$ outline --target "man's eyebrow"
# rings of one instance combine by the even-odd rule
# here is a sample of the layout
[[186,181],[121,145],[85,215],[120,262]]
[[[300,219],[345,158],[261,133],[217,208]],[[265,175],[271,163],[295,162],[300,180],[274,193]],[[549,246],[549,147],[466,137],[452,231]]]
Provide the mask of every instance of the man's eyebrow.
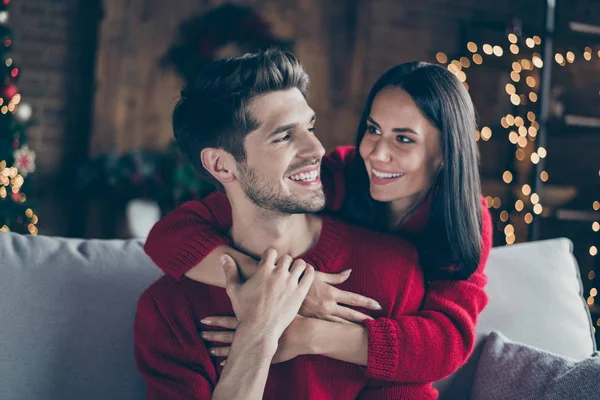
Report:
[[292,129],[299,125],[296,123],[291,123],[293,124],[289,124],[281,126],[277,128],[272,132],[268,135],[270,136],[273,136]]
[[[293,129],[298,126],[298,123],[291,123],[293,124],[289,124],[281,126],[277,128],[269,134],[269,136],[273,136],[284,132]],[[316,115],[314,112],[309,123],[313,123],[316,119]]]
[[[401,127],[403,128],[394,128],[393,127],[392,132],[399,133],[404,133],[409,132],[419,136],[419,133],[410,128],[406,127]],[[379,124],[369,116],[368,118],[367,116],[367,121],[374,125],[378,128],[381,128]]]

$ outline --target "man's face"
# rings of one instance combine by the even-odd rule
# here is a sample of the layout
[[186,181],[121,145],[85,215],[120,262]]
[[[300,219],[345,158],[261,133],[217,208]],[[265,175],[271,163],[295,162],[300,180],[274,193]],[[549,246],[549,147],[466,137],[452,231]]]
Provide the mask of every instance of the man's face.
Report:
[[320,178],[321,159],[326,152],[314,133],[315,114],[306,102],[300,91],[294,88],[289,90],[272,92],[254,99],[250,105],[251,112],[260,123],[259,128],[247,135],[245,140],[246,160],[237,164],[239,181],[245,193],[252,202],[261,208],[288,214],[309,213],[321,211],[325,205],[325,198]]

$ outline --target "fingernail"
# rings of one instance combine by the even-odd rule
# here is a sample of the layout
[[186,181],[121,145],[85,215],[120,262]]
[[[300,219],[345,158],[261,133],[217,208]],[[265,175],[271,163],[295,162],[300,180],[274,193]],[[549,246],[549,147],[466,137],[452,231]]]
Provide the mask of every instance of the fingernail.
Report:
[[221,366],[225,366],[226,362],[225,360],[220,363]]
[[201,332],[201,336],[206,339],[208,335],[207,334],[206,332]]
[[377,302],[375,302],[375,309],[378,310],[382,310],[382,306]]
[[209,352],[214,355],[215,355],[215,350],[214,349],[210,349]]
[[223,266],[224,265],[225,265],[227,261],[227,259],[225,255],[222,255],[220,258],[220,260]]
[[212,324],[210,320],[205,319],[201,319],[200,323],[201,322],[203,324],[210,325]]

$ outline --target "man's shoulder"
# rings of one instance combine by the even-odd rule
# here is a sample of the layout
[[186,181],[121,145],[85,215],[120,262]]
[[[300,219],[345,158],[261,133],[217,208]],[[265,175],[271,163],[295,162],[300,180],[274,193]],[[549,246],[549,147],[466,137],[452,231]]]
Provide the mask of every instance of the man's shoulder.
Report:
[[416,251],[413,245],[407,240],[400,236],[370,229],[357,225],[349,223],[334,217],[326,216],[331,221],[330,225],[336,229],[344,230],[344,247],[353,251],[362,252],[376,252],[389,249],[394,252],[402,254],[406,252],[411,252]]
[[214,301],[220,301],[221,291],[226,296],[224,289],[209,286],[189,279],[184,277],[180,280],[175,279],[167,275],[165,275],[149,286],[140,296],[138,307],[147,308],[149,307],[154,308],[158,307],[168,309],[169,313],[189,312],[196,309],[209,308]]

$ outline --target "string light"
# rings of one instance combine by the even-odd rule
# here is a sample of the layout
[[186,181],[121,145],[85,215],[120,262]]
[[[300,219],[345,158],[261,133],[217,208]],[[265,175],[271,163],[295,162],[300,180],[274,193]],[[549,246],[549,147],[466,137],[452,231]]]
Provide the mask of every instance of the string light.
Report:
[[493,200],[493,204],[492,202],[493,207],[497,209],[501,207],[501,199],[499,197],[495,197]]
[[529,48],[533,48],[535,46],[535,42],[534,42],[533,38],[527,38],[525,44],[526,42],[526,44]]
[[569,63],[573,63],[575,59],[575,56],[573,52],[570,51],[566,53],[566,58]]
[[520,199],[516,201],[515,206],[515,210],[519,212],[521,212],[522,211],[524,207],[524,202]]
[[[535,68],[541,69],[545,66],[542,57],[539,52],[534,52],[529,56],[525,55],[511,63],[510,82],[505,85],[505,90],[508,99],[513,106],[518,107],[538,102],[540,96],[536,90],[539,82],[536,77],[527,73]],[[547,150],[541,146],[532,152],[528,150],[529,142],[535,142],[539,131],[539,124],[533,111],[529,110],[523,116],[508,114],[501,117],[500,122],[502,128],[508,130],[508,141],[515,146],[515,158],[522,163],[526,158],[533,164],[539,164],[541,160],[547,157]],[[515,229],[513,224],[503,225],[509,221],[514,222],[523,221],[527,224],[532,224],[535,215],[543,214],[543,207],[540,203],[540,196],[536,193],[532,193],[531,186],[526,184],[521,186],[521,192],[528,197],[532,212],[526,212],[524,216],[518,213],[524,211],[526,206],[523,200],[519,199],[514,204],[514,213],[504,209],[500,214],[500,220],[502,224],[497,227],[505,232],[507,246],[515,242]],[[463,56],[452,61],[447,67],[463,84],[468,89],[467,76],[463,69],[471,67],[471,62],[476,65],[481,65],[484,61],[482,55],[477,53],[479,51],[488,56],[494,55],[500,57],[504,55],[504,48],[498,44],[492,44],[486,43],[480,46],[471,41],[467,43],[466,47],[471,54],[470,58]],[[521,44],[530,49],[541,45],[542,39],[538,36],[520,39],[518,35],[510,32],[507,36],[509,42],[508,47],[511,53],[516,55],[520,53],[519,41],[522,40]],[[574,62],[576,57],[574,51],[567,51],[564,56],[558,52],[554,54],[554,60],[561,66]],[[475,132],[476,140],[490,140],[492,136],[492,130],[487,126]],[[501,208],[501,198],[488,196],[485,201],[488,208]],[[501,176],[505,184],[512,184],[515,179],[512,172],[507,170]],[[436,53],[436,59],[443,64],[448,63],[448,56],[443,53]],[[582,56],[589,61],[593,55],[591,47],[586,47]],[[547,182],[549,178],[547,171],[541,171],[538,178],[543,182]],[[516,85],[522,81],[529,89],[525,89],[522,94],[517,92],[522,89]],[[600,231],[600,223],[596,221],[592,224],[592,228],[595,232]],[[596,201],[593,206],[596,211],[600,210],[600,202]]]
[[597,250],[596,246],[591,246],[589,250],[590,255],[592,256],[596,256],[598,252],[598,248]]
[[447,63],[448,57],[447,59],[447,55],[441,52],[439,52],[436,54],[436,58],[439,63],[443,64]]

